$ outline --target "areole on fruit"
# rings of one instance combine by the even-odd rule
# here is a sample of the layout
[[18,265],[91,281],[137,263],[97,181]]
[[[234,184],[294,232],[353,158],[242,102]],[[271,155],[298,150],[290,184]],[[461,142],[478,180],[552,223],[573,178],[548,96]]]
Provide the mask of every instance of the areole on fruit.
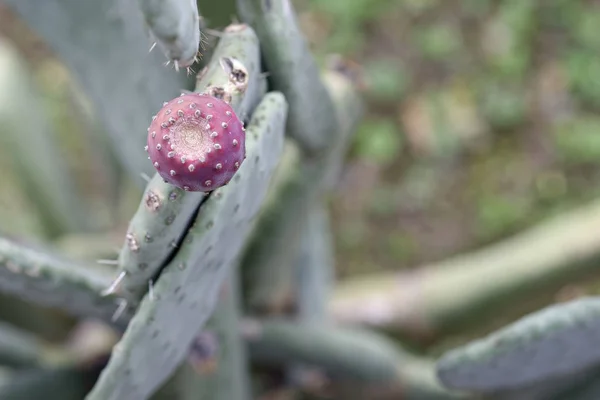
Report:
[[218,98],[207,94],[188,93],[164,103],[161,109],[154,118],[148,130],[147,145],[146,149],[153,165],[159,174],[166,182],[188,191],[211,191],[228,183],[245,159],[245,134],[243,124],[228,103]]

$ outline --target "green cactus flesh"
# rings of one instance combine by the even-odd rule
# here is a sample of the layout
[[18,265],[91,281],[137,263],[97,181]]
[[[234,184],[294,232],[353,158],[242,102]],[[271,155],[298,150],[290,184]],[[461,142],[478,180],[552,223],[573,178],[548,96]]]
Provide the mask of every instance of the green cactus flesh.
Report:
[[505,390],[499,390],[488,393],[485,393],[486,399],[495,400],[563,400],[567,399],[582,400],[586,397],[571,396],[566,394],[575,391],[579,394],[581,389],[585,388],[596,380],[600,371],[599,367],[595,367],[580,371],[576,371],[560,377],[551,377],[525,386],[521,386]]
[[269,197],[261,213],[256,229],[248,246],[244,253],[242,277],[246,291],[244,295],[246,307],[255,312],[259,311],[276,312],[285,307],[294,283],[294,258],[299,250],[301,233],[308,219],[308,214],[312,205],[321,200],[324,192],[330,187],[343,159],[342,155],[347,147],[355,127],[363,112],[363,104],[352,82],[343,75],[332,70],[323,74],[323,81],[335,102],[335,111],[334,118],[339,122],[337,128],[328,133],[335,141],[328,153],[315,160],[305,160],[293,142],[287,145],[283,161],[278,168],[277,176],[269,190]]
[[110,271],[99,266],[76,265],[57,256],[51,255],[47,249],[40,250],[0,238],[0,292],[16,295],[25,300],[49,307],[56,307],[76,316],[96,317],[106,321],[110,321],[118,306],[114,299],[100,296],[101,289],[109,281]]
[[201,36],[197,2],[188,0],[138,0],[146,22],[157,44],[169,60],[173,62],[176,69],[190,67],[196,60],[201,42]]
[[[124,244],[119,255],[117,279],[106,293],[115,292],[135,303],[147,292],[150,281],[154,279],[174,254],[205,195],[200,192],[187,192],[165,182],[159,175],[155,174],[148,185],[136,213],[130,222]],[[237,115],[249,114],[253,111],[263,95],[264,86],[260,83],[265,79],[260,77],[259,43],[253,30],[246,25],[234,25],[227,28],[214,52],[210,63],[197,84],[196,91],[203,92],[211,88],[226,88],[231,95],[231,104]],[[239,68],[245,68],[245,82],[240,83]],[[232,72],[228,65],[222,65],[232,63],[239,69],[234,71],[236,78],[232,79]],[[235,88],[228,87],[236,84]]]
[[398,369],[401,357],[390,342],[366,331],[321,324],[302,323],[275,319],[268,320],[248,320],[243,322],[243,331],[248,347],[249,354],[253,362],[264,365],[284,365],[293,361],[323,369],[332,379],[351,380],[374,383],[396,382],[398,378]]
[[296,258],[294,266],[297,282],[297,297],[299,316],[304,321],[322,322],[327,320],[327,302],[335,277],[332,235],[328,211],[322,203],[313,207],[308,215],[307,225],[302,233],[300,250]]
[[447,352],[438,362],[438,376],[446,387],[485,392],[522,386],[547,379],[559,377],[600,364],[600,348],[595,345],[600,334],[600,298],[582,298],[568,303],[549,306],[545,309],[531,314],[483,339],[468,344],[463,347]]
[[286,140],[282,161],[278,166],[265,203],[259,214],[258,222],[245,249],[242,261],[243,271],[242,279],[246,290],[244,305],[252,311],[278,310],[285,306],[293,280],[293,271],[291,265],[292,258],[297,253],[307,210],[312,200],[309,187],[311,183],[304,179],[299,150],[293,142]]
[[225,28],[217,46],[211,57],[211,63],[220,63],[220,68],[210,65],[198,74],[197,92],[206,92],[217,96],[224,91],[231,95],[231,99],[224,99],[230,102],[240,119],[247,120],[262,98],[266,89],[266,77],[261,74],[260,47],[259,40],[253,28],[245,24],[232,24]]
[[202,206],[197,217],[176,255],[162,272],[154,287],[154,296],[145,296],[119,343],[115,346],[110,360],[95,387],[88,396],[87,400],[145,399],[168,378],[186,357],[194,338],[213,312],[220,288],[232,266],[236,261],[264,199],[270,179],[282,153],[285,123],[287,114],[287,103],[282,93],[272,92],[266,95],[254,112],[246,133],[247,158],[230,184],[214,191]]
[[195,378],[195,399],[228,400],[234,399],[245,400],[250,400],[249,392],[250,384],[248,373],[248,362],[245,347],[239,332],[240,307],[238,295],[239,291],[237,279],[237,271],[233,270],[224,287],[214,313],[208,321],[199,339],[212,337],[216,346],[214,354],[206,350],[207,345],[203,345],[203,340],[198,341],[199,346],[192,347],[189,359],[201,376]]
[[[265,65],[269,72],[273,89],[283,92],[290,105],[290,109],[287,128],[288,134],[296,140],[307,154],[315,154],[327,149],[334,139],[333,132],[337,130],[334,106],[328,92],[320,78],[320,72],[297,22],[296,17],[289,0],[237,0],[238,9],[242,20],[254,28],[261,42]],[[306,123],[309,115],[310,123]]]

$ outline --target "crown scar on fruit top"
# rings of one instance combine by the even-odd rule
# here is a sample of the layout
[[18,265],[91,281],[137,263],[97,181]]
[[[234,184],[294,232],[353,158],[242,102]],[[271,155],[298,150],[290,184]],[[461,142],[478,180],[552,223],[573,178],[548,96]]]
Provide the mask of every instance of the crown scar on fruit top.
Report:
[[245,130],[243,124],[236,115],[228,102],[205,93],[183,93],[180,97],[164,103],[162,108],[153,119],[149,129],[147,150],[154,167],[164,180],[185,190],[194,191],[211,191],[228,183],[245,158]]

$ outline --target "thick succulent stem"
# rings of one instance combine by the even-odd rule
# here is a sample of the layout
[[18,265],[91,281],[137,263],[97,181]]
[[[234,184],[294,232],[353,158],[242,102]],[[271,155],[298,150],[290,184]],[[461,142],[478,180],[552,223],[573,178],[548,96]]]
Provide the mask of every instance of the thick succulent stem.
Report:
[[308,209],[313,202],[314,194],[309,190],[310,183],[304,179],[300,152],[294,143],[287,139],[281,163],[278,166],[265,203],[258,217],[258,223],[244,251],[243,266],[244,305],[247,311],[277,313],[282,311],[289,304],[294,279],[292,260],[300,247],[300,239]]
[[600,362],[600,349],[595,345],[600,332],[600,298],[583,298],[563,304],[554,305],[529,315],[516,322],[493,333],[484,338],[448,352],[438,361],[438,375],[446,387],[483,392],[519,387],[545,380],[559,378],[584,369],[597,366]]
[[14,48],[8,42],[0,38],[0,143],[3,155],[9,159],[24,190],[33,203],[43,222],[44,227],[49,236],[53,237],[70,231],[86,229],[89,225],[82,204],[77,201],[77,193],[72,183],[72,176],[56,143],[57,136],[49,119],[45,112],[40,94],[36,90],[27,67]]
[[302,234],[300,251],[295,261],[294,267],[297,278],[296,292],[298,312],[298,317],[303,321],[309,321],[322,322],[327,320],[327,303],[334,284],[335,271],[332,236],[328,212],[324,204],[318,204],[313,207],[308,215],[307,225]]
[[[384,393],[393,394],[400,398],[450,399],[460,397],[445,390],[436,381],[433,362],[411,356],[378,334],[354,328],[348,328],[326,324],[317,324],[290,322],[282,320],[247,320],[241,327],[247,342],[249,354],[253,363],[265,366],[284,366],[293,363],[301,363],[310,367],[333,387],[349,386],[353,388],[355,398],[377,398]],[[416,393],[430,397],[417,397]]]
[[106,321],[111,321],[112,317],[118,306],[114,299],[102,297],[100,292],[110,280],[110,272],[100,267],[88,265],[78,265],[53,255],[47,250],[38,250],[0,238],[0,291],[17,296],[25,300],[34,302],[47,307],[56,307],[76,316],[96,317]]
[[575,371],[567,375],[542,380],[530,385],[521,386],[509,389],[501,390],[496,390],[488,392],[484,395],[473,395],[472,397],[478,398],[482,397],[491,400],[563,400],[567,399],[588,400],[593,400],[598,397],[579,397],[581,389],[583,394],[588,387],[588,385],[592,385],[597,379],[600,368],[594,368]]
[[272,92],[266,95],[254,112],[246,133],[246,144],[247,158],[229,184],[214,191],[203,205],[173,260],[164,268],[152,292],[144,298],[121,340],[115,347],[108,365],[87,399],[91,400],[144,399],[152,393],[170,376],[186,357],[195,337],[213,312],[221,285],[237,260],[265,196],[273,171],[278,163],[282,152],[287,105],[282,93]]
[[248,364],[245,346],[238,328],[240,315],[240,309],[236,268],[235,267],[223,286],[215,311],[200,333],[194,340],[189,352],[188,361],[181,366],[165,386],[152,396],[152,400],[170,399],[187,400],[209,399],[213,400],[250,400],[249,387]]
[[[155,174],[147,186],[137,211],[130,222],[125,240],[118,259],[118,285],[114,286],[115,290],[134,303],[138,301],[147,291],[151,280],[155,279],[161,270],[171,258],[181,243],[189,225],[206,195],[200,192],[189,192],[164,182],[160,174]],[[231,25],[225,31],[214,52],[210,63],[199,77],[196,87],[196,92],[208,92],[221,88],[223,93],[228,93],[231,106],[240,117],[251,114],[264,94],[264,78],[260,77],[260,58],[258,41],[252,29],[245,25]]]
[[[71,70],[95,106],[97,120],[103,122],[121,163],[125,166],[134,182],[141,182],[138,175],[142,172],[149,174],[153,171],[144,153],[137,150],[144,147],[146,130],[154,109],[165,98],[174,98],[185,81],[185,76],[180,76],[164,67],[158,54],[148,54],[149,42],[145,31],[143,18],[137,3],[129,0],[98,1],[94,0],[6,0],[7,4],[33,29],[41,36]],[[120,79],[126,75],[128,79]]]
[[337,124],[334,106],[327,90],[320,77],[320,72],[297,22],[297,18],[289,0],[237,0],[238,12],[242,20],[254,28],[260,40],[266,67],[269,72],[273,89],[283,92],[290,105],[290,113],[286,132],[296,140],[307,155],[319,154],[326,150],[336,139]]
[[[250,400],[250,381],[246,349],[238,328],[240,319],[239,288],[235,267],[224,286],[218,303],[213,314],[190,352],[189,359],[199,375],[195,380],[194,398],[190,397],[189,400],[200,399],[228,400],[233,399]],[[215,345],[214,354],[206,350],[212,343]],[[212,338],[209,344],[205,343],[204,338]]]
[[146,22],[157,44],[166,56],[174,65],[176,69],[190,67],[196,60],[201,42],[200,19],[196,0],[138,0]]
[[469,254],[459,255],[448,260],[406,273],[384,273],[348,280],[337,285],[329,305],[330,314],[338,321],[363,324],[392,331],[420,340],[432,341],[452,332],[462,331],[474,322],[481,323],[492,320],[501,312],[513,307],[516,302],[538,297],[544,292],[552,293],[569,282],[588,276],[596,272],[600,254],[600,236],[593,234],[600,229],[600,201],[587,206],[554,218],[506,240]]
[[287,306],[293,296],[292,289],[294,278],[294,258],[298,251],[301,233],[305,227],[311,207],[323,201],[338,171],[356,124],[362,116],[363,102],[357,94],[355,84],[343,74],[337,71],[325,71],[322,78],[335,101],[335,117],[339,122],[337,129],[329,133],[336,140],[328,153],[308,163],[294,147],[293,143],[288,145],[282,164],[278,169],[276,179],[270,189],[269,200],[261,212],[257,228],[245,252],[243,263],[243,278],[245,294],[245,306],[254,312],[262,312],[277,313]]

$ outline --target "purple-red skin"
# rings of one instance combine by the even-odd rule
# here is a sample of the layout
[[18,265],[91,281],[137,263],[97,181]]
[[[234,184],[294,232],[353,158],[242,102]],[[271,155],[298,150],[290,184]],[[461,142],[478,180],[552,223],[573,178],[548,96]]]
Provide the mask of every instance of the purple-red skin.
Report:
[[188,93],[164,103],[148,128],[147,149],[151,162],[159,174],[166,182],[188,191],[209,192],[228,183],[241,165],[245,158],[245,133],[243,125],[230,105],[221,99],[206,94]]

